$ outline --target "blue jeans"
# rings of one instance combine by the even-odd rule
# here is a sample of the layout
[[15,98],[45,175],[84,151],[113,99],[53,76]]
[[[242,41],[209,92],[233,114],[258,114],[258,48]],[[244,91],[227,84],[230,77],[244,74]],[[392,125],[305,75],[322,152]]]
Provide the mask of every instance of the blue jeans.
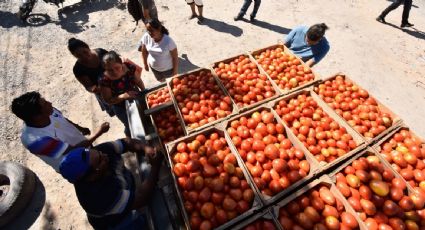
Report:
[[254,7],[252,12],[250,16],[251,18],[255,18],[258,10],[260,6],[261,2],[261,0],[244,0],[244,3],[238,15],[238,16],[242,16],[241,17],[245,15],[248,9],[251,4],[252,1],[254,1]]

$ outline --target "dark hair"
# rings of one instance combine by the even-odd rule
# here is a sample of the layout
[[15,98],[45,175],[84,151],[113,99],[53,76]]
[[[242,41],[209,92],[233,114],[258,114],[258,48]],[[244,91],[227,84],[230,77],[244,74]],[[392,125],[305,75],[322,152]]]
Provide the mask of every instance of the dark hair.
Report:
[[158,30],[160,29],[162,34],[166,34],[169,35],[169,33],[168,29],[165,28],[158,19],[154,18],[155,19],[151,19],[147,20],[146,25],[148,24],[153,27],[153,28]]
[[74,38],[70,38],[68,41],[68,48],[71,53],[73,53],[79,48],[85,48],[89,49],[89,47],[86,43],[81,40]]
[[108,52],[103,56],[102,60],[102,64],[103,66],[106,65],[106,64],[111,62],[118,63],[122,64],[122,60],[119,54],[114,51],[110,51]]
[[307,32],[307,38],[312,41],[318,41],[324,36],[325,32],[328,28],[328,26],[324,23],[319,23],[321,24],[316,24],[310,27]]
[[32,118],[41,113],[42,108],[41,107],[39,103],[41,96],[38,92],[32,91],[34,92],[28,92],[16,98],[12,101],[11,109],[14,114],[25,122],[31,121]]

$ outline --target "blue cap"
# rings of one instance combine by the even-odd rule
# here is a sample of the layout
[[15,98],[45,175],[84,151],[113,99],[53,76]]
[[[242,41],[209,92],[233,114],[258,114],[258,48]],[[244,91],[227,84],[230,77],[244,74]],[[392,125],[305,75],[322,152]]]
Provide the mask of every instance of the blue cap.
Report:
[[89,149],[83,148],[84,147],[81,147],[73,149],[64,157],[59,166],[59,168],[61,175],[71,183],[74,183],[84,176],[90,168],[90,163],[89,165],[90,160]]

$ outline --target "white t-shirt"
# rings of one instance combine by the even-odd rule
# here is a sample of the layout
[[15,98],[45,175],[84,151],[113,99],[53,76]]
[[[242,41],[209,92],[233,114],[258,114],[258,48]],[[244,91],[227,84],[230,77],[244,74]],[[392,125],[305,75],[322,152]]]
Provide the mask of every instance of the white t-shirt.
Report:
[[161,72],[169,70],[173,68],[172,61],[172,57],[170,51],[177,48],[175,43],[172,38],[165,34],[164,33],[163,37],[159,43],[155,42],[153,38],[146,32],[142,37],[139,42],[139,46],[138,50],[141,51],[143,45],[145,45],[147,50],[149,53],[147,61],[150,66],[157,71]]
[[78,129],[64,118],[60,111],[54,109],[52,115],[50,115],[50,123],[48,126],[41,128],[32,127],[24,125],[21,136],[21,140],[24,146],[32,153],[40,157],[45,162],[54,168],[59,173],[59,165],[64,156],[64,154],[69,145],[73,146],[85,140],[86,139]]

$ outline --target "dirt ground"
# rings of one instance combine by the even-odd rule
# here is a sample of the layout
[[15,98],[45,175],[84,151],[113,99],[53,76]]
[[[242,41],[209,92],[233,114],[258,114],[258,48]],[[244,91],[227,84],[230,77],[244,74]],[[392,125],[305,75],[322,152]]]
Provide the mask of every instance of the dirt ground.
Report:
[[[392,12],[386,19],[390,24],[384,25],[375,21],[375,17],[391,2],[383,0],[302,0],[264,0],[257,15],[258,22],[252,24],[246,21],[233,22],[234,18],[242,4],[243,0],[204,0],[205,21],[201,25],[195,20],[187,20],[190,10],[183,0],[156,0],[159,16],[169,30],[178,47],[181,67],[180,72],[200,67],[207,67],[213,62],[245,52],[274,44],[281,39],[295,26],[325,22],[330,28],[326,35],[331,44],[331,50],[324,60],[314,68],[323,78],[342,71],[362,86],[399,116],[420,136],[425,137],[425,124],[423,120],[425,101],[425,1],[414,1],[409,20],[416,26],[406,30],[399,29],[402,7]],[[61,9],[40,0],[32,13],[45,21],[35,21],[36,25],[25,26],[13,15],[18,9],[20,0],[1,0],[0,5],[0,99],[0,160],[11,160],[25,165],[36,173],[40,181],[35,201],[21,218],[14,222],[10,229],[91,229],[77,200],[72,186],[48,166],[24,149],[19,140],[22,123],[8,110],[12,99],[25,92],[35,90],[39,91],[70,119],[93,130],[104,121],[111,122],[111,130],[99,139],[97,143],[123,136],[123,128],[116,118],[111,118],[101,111],[94,97],[85,91],[73,76],[72,69],[75,60],[66,48],[67,40],[72,37],[84,40],[93,48],[99,47],[116,50],[124,56],[141,63],[140,55],[136,50],[137,43],[143,32],[143,25],[139,25],[134,32],[135,24],[127,12],[125,3],[118,0],[90,1],[68,0]],[[151,72],[142,72],[148,86],[156,85]]]

